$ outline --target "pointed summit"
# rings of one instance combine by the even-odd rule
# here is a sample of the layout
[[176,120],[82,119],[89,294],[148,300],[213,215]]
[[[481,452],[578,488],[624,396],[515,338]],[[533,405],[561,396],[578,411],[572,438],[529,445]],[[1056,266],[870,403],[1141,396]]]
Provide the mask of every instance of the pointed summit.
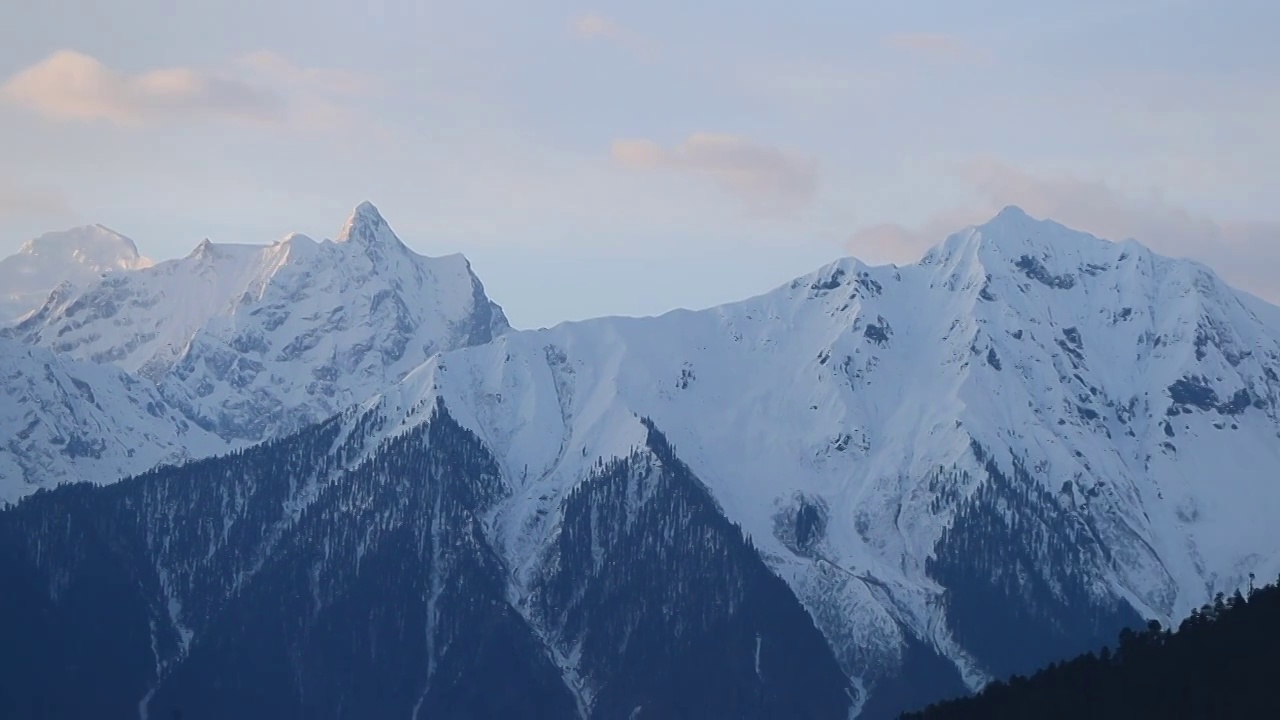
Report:
[[[1053,287],[1068,287],[1074,278],[1087,271],[1094,272],[1115,262],[1123,251],[1117,244],[1080,230],[1073,229],[1053,220],[1033,217],[1016,205],[1008,205],[984,223],[971,226],[952,234],[926,254],[921,263],[927,265],[941,265],[961,274],[972,272],[1008,274],[1012,277],[1035,276]],[[1129,249],[1142,247],[1136,244]]]
[[1046,256],[1063,254],[1082,261],[1089,261],[1091,256],[1109,256],[1115,244],[1087,232],[1071,228],[1053,220],[1033,217],[1016,205],[1008,205],[987,222],[971,228],[976,240],[985,253],[994,253],[1017,258],[1024,253]]
[[358,204],[352,212],[352,216],[365,216],[382,220],[381,215],[377,208],[370,201],[366,200]]
[[186,256],[190,259],[198,258],[208,256],[212,251],[213,245],[209,238],[205,238]]
[[1007,205],[989,220],[974,227],[989,240],[997,240],[1008,237],[1043,237],[1054,242],[1079,242],[1090,246],[1100,242],[1110,243],[1088,232],[1066,226],[1052,219],[1034,217],[1015,205]]
[[1034,221],[1034,219],[1018,206],[1014,205],[1006,205],[986,224],[989,225],[999,222],[1017,222]]
[[364,201],[354,208],[336,239],[338,243],[352,243],[370,247],[385,244],[401,245],[400,241],[376,207],[370,201]]

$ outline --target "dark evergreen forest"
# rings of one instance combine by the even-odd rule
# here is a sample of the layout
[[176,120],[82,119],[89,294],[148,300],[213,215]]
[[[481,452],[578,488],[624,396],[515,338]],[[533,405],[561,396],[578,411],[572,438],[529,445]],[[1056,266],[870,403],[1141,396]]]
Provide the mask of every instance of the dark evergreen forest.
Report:
[[[1125,627],[1142,627],[1142,617],[1126,603],[1091,592],[1097,570],[1109,562],[1083,518],[1068,512],[1034,479],[1021,458],[1011,457],[1013,473],[1005,473],[985,449],[974,442],[972,450],[976,459],[985,465],[985,477],[971,497],[959,502],[954,522],[941,535],[926,566],[930,576],[947,589],[944,598],[949,624],[956,638],[974,655],[990,676],[1002,677],[1031,672],[1052,662],[1101,646]],[[931,484],[939,504],[952,501],[956,479],[939,476]]]
[[1021,718],[1087,718],[1097,720],[1128,718],[1247,718],[1280,717],[1280,686],[1274,677],[1280,665],[1280,587],[1273,585],[1229,597],[1219,594],[1215,602],[1194,612],[1173,632],[1152,621],[1144,631],[1122,630],[1116,646],[1050,665],[1029,677],[1015,675],[1007,681],[995,681],[974,697],[934,704],[922,711],[902,716],[912,720],[949,720]]
[[566,498],[562,531],[552,548],[554,571],[543,578],[537,593],[540,613],[556,638],[565,648],[576,648],[584,673],[596,689],[591,718],[845,718],[855,693],[817,627],[783,580],[770,571],[739,527],[727,520],[707,489],[686,466],[653,423],[647,420],[648,442],[629,457],[604,463]]
[[[846,717],[855,692],[805,609],[650,423],[647,443],[625,459],[603,464],[564,500],[564,523],[525,618],[509,593],[513,571],[489,542],[484,520],[509,490],[485,445],[436,405],[430,421],[365,453],[382,419],[374,414],[336,420],[223,457],[159,470],[106,487],[66,485],[34,495],[0,514],[0,720],[111,718],[325,720],[380,718],[822,718]],[[552,653],[573,658],[571,671],[558,666]]]

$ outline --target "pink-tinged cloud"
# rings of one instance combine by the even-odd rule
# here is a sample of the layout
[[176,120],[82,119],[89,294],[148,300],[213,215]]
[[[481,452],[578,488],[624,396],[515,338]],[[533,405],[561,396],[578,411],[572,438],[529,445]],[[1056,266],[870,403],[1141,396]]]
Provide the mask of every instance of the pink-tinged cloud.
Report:
[[130,76],[114,70],[91,56],[71,50],[62,50],[9,78],[0,89],[0,96],[11,103],[57,120],[103,120],[124,125],[140,125],[159,119],[185,115],[206,114],[253,121],[268,121],[279,112],[278,98],[236,79],[179,67],[154,70]]
[[615,22],[598,14],[591,13],[579,16],[573,19],[572,28],[577,35],[586,38],[617,38],[627,33]]
[[658,47],[651,39],[611,19],[595,13],[591,13],[574,17],[570,22],[570,29],[576,36],[585,40],[604,41],[627,51],[643,60],[652,61],[658,57]]
[[612,158],[621,166],[635,170],[661,170],[684,173],[708,179],[725,191],[742,200],[750,212],[765,214],[792,213],[807,205],[816,194],[818,183],[817,163],[812,159],[774,147],[757,143],[741,136],[709,133],[694,133],[678,145],[666,147],[647,139],[617,140],[612,147]]
[[184,121],[229,121],[262,125],[327,125],[344,116],[343,99],[366,91],[371,84],[359,75],[338,70],[302,67],[275,53],[262,51],[246,54],[218,69],[163,68],[130,74],[113,69],[92,56],[72,50],[62,50],[12,76],[0,86],[0,100],[58,121],[101,121],[132,127]]
[[918,226],[909,227],[895,223],[883,223],[866,226],[855,231],[848,241],[848,249],[851,254],[873,262],[891,261],[898,263],[911,262],[923,256],[926,251],[939,243],[953,232],[986,219],[980,213],[947,212],[937,214]]

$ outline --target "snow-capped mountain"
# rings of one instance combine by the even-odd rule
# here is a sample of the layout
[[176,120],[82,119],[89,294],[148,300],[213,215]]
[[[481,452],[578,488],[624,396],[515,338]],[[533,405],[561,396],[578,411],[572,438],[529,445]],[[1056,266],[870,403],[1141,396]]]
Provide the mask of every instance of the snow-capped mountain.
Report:
[[151,383],[133,377],[116,368],[80,361],[0,338],[0,437],[7,438],[0,448],[0,507],[37,489],[71,481],[109,482],[163,464],[169,464],[228,451],[228,443],[193,424],[166,402]]
[[83,287],[95,281],[105,273],[117,270],[130,270],[148,267],[152,264],[150,260],[140,255],[132,240],[100,225],[91,225],[42,235],[23,244],[18,253],[0,260],[0,325],[8,324],[42,305],[54,289],[64,283],[77,287]]
[[436,356],[384,400],[388,416],[408,415],[438,399],[494,453],[514,494],[494,511],[494,539],[524,588],[535,586],[559,532],[566,499],[601,458],[624,457],[642,442],[647,417],[670,438],[680,457],[804,602],[851,676],[874,694],[885,668],[906,668],[920,643],[945,657],[969,684],[1057,656],[1066,648],[1104,643],[1134,613],[1165,619],[1181,617],[1217,591],[1280,572],[1280,543],[1272,524],[1280,510],[1279,327],[1276,309],[1230,288],[1199,263],[1160,257],[1135,242],[1111,243],[1008,208],[987,224],[956,233],[914,266],[872,267],[844,259],[763,296],[718,308],[639,319],[608,318],[504,335],[490,344]]
[[225,438],[253,440],[274,437],[329,416],[389,386],[436,352],[486,342],[509,328],[500,307],[490,301],[463,255],[424,258],[405,247],[371,203],[363,203],[352,213],[336,240],[318,242],[296,233],[268,246],[200,244],[190,255],[135,272],[113,274],[80,291],[54,293],[42,307],[6,333],[11,337],[77,358],[112,364],[156,383],[165,397],[198,423]]
[[[722,307],[646,318],[607,318],[518,333],[472,317],[454,344],[391,384],[416,354],[372,341],[355,362],[374,371],[353,386],[382,392],[340,417],[236,454],[126,480],[109,491],[70,486],[0,513],[0,570],[23,580],[7,620],[38,609],[49,627],[14,626],[57,667],[85,597],[110,597],[120,633],[95,638],[83,652],[102,658],[127,657],[84,703],[235,715],[265,696],[288,716],[417,715],[424,706],[454,717],[535,708],[548,717],[702,717],[715,707],[735,716],[880,717],[1115,640],[1115,632],[1144,618],[1177,619],[1219,592],[1280,572],[1280,539],[1271,528],[1280,500],[1280,310],[1226,286],[1204,265],[1161,257],[1135,242],[1111,243],[1008,208],[988,223],[956,233],[914,265],[873,267],[846,258],[766,294]],[[230,436],[280,433],[287,423],[256,429],[236,412],[272,410],[283,396],[325,407],[302,383],[336,351],[368,314],[379,338],[407,336],[370,296],[358,316],[335,323],[308,304],[313,287],[349,288],[402,272],[398,247],[361,208],[338,243],[299,244],[302,254],[347,251],[352,267],[299,273],[301,293],[274,270],[260,301],[211,315],[157,376],[164,394]],[[50,305],[48,319],[21,325],[27,339],[54,347],[59,332],[93,346],[93,327]],[[19,683],[62,694],[82,681],[47,678],[35,660]],[[486,653],[492,642],[510,648],[504,663]]]

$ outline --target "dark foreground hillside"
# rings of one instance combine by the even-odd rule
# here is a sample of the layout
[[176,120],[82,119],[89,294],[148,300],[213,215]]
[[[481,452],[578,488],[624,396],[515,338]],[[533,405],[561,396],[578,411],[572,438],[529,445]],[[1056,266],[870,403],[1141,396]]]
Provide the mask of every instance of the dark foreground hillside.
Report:
[[971,718],[1136,718],[1140,717],[1227,718],[1280,717],[1280,684],[1275,673],[1280,667],[1280,587],[1271,585],[1244,596],[1220,597],[1185,619],[1175,633],[1162,629],[1154,621],[1144,632],[1123,631],[1116,650],[1107,649],[1045,668],[1029,678],[1016,676],[1007,682],[994,682],[974,697],[932,705],[921,712],[902,716],[927,720],[959,720]]

